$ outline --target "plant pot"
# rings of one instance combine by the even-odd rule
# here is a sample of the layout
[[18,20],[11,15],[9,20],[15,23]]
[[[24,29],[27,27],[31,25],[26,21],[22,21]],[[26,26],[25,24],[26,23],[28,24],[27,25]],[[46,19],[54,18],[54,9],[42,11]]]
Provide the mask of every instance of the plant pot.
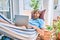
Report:
[[51,32],[49,31],[44,31],[44,36],[42,38],[39,34],[36,40],[51,40]]
[[56,38],[60,40],[60,31],[57,36],[58,37]]
[[49,31],[45,31],[44,34],[44,40],[51,40],[51,32]]

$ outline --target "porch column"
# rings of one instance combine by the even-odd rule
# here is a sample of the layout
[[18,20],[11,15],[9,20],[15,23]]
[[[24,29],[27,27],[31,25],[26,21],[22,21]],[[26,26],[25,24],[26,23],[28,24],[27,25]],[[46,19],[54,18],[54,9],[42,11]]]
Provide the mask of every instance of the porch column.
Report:
[[54,8],[53,10],[54,0],[49,0],[48,5],[48,20],[47,18],[48,22],[48,25],[52,25],[53,21],[53,12]]

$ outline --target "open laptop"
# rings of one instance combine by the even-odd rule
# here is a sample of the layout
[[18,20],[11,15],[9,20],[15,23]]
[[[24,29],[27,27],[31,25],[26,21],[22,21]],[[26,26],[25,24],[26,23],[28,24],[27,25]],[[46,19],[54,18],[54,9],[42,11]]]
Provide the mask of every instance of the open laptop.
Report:
[[18,26],[28,26],[29,16],[21,15],[15,15],[15,25]]

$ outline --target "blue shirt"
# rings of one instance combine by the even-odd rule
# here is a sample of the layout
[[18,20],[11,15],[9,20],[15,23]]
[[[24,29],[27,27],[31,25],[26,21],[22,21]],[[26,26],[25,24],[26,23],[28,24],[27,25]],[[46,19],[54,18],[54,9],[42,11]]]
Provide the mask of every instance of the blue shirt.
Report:
[[39,19],[33,19],[29,20],[29,24],[33,26],[37,26],[39,28],[43,28],[44,22],[44,20],[37,18]]

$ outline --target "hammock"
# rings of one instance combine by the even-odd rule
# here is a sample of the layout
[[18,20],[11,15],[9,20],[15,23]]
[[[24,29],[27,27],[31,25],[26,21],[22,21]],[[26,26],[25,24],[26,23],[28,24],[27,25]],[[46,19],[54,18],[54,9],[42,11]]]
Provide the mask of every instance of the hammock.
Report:
[[[19,27],[7,24],[0,22],[0,34],[1,32],[5,35],[8,36],[19,39],[24,40],[36,40],[37,35],[38,35],[36,31],[34,30],[36,29],[26,29]],[[0,18],[4,18],[1,14],[0,17]],[[4,20],[6,20],[5,18]],[[7,21],[8,21],[8,20],[7,19]],[[10,21],[9,22],[10,24]],[[12,23],[12,22],[11,21],[11,23]]]

